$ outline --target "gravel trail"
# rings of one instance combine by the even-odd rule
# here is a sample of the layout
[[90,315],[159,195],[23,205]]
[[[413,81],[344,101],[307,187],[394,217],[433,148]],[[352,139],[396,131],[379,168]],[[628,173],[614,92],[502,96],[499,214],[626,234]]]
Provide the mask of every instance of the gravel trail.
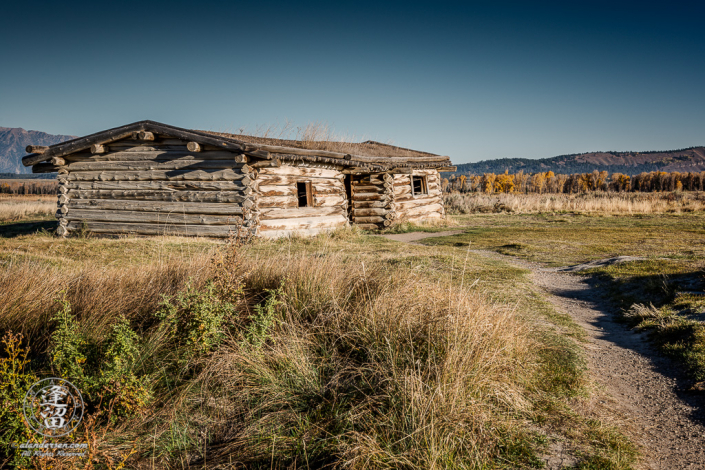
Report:
[[[616,415],[626,419],[627,427],[626,431],[642,448],[643,468],[663,470],[705,469],[705,393],[687,391],[693,382],[686,380],[678,366],[658,353],[647,341],[646,334],[632,330],[617,321],[617,310],[599,288],[591,284],[591,279],[559,271],[555,268],[548,268],[489,251],[471,250],[476,253],[497,259],[531,271],[531,281],[546,293],[546,297],[558,310],[569,314],[587,332],[588,342],[583,344],[591,376],[611,398],[609,404]],[[453,233],[417,233],[411,239],[404,239],[397,235],[386,237],[400,241],[417,242],[424,238],[449,235]],[[549,461],[549,468],[559,469],[563,466]]]

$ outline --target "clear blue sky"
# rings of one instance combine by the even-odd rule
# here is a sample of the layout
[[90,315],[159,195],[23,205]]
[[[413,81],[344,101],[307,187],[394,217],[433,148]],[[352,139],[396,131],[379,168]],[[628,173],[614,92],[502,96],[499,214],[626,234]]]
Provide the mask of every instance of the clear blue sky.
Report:
[[595,150],[653,150],[705,145],[705,7],[702,2],[411,2],[213,2],[203,0],[196,2],[5,2],[0,19],[0,44],[3,52],[0,79],[0,126],[25,128],[53,133],[83,135],[146,118],[188,128],[229,131],[291,121],[300,126],[313,121],[326,122],[340,132],[452,156],[455,164],[502,157],[536,158]]

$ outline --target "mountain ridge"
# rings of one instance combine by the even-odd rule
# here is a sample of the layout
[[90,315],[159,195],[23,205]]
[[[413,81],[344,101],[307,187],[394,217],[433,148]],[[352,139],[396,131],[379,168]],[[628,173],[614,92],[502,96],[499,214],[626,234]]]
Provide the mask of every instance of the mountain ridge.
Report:
[[27,145],[39,145],[48,146],[76,138],[75,136],[49,134],[41,131],[27,130],[20,128],[0,127],[0,173],[23,174],[31,173],[31,168],[26,167],[21,163],[21,158],[27,154],[25,149]]
[[604,151],[562,155],[543,159],[506,158],[456,165],[458,174],[504,173],[505,170],[512,174],[522,170],[526,173],[534,173],[551,171],[564,174],[583,173],[592,172],[593,170],[623,173],[630,175],[653,171],[678,172],[696,172],[705,171],[705,146],[698,146],[681,149],[662,151],[630,152]]

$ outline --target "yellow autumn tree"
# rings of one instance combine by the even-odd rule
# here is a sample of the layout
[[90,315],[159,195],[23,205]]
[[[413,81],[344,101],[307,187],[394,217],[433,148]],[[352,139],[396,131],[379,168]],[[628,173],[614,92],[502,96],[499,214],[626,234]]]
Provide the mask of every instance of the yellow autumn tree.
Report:
[[512,193],[516,187],[514,182],[515,176],[508,174],[508,170],[505,170],[505,173],[497,176],[494,185],[495,192]]
[[592,175],[589,173],[584,173],[579,175],[578,182],[578,187],[579,191],[587,192],[587,191],[591,189],[592,185]]
[[471,178],[472,190],[475,191],[479,191],[481,186],[482,178],[481,176],[477,175],[472,175]]
[[543,192],[546,182],[546,178],[544,173],[537,173],[532,176],[531,181],[532,190],[540,194]]
[[460,190],[464,192],[467,191],[467,176],[465,175],[461,175],[460,178]]
[[493,192],[494,187],[494,183],[496,179],[496,175],[493,173],[485,173],[482,178],[482,188],[485,193],[489,194]]

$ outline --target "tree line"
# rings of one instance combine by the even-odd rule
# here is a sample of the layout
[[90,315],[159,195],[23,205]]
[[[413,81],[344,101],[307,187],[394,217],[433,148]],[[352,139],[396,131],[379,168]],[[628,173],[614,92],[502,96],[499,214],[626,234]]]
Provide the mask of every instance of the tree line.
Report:
[[522,171],[512,174],[508,172],[498,174],[492,173],[460,175],[455,175],[442,179],[442,188],[444,192],[457,191],[462,192],[493,193],[578,193],[592,191],[607,191],[622,192],[635,191],[642,192],[665,191],[702,191],[705,183],[705,172],[673,172],[653,171],[631,176],[621,173],[594,170],[588,173],[556,174],[552,171],[529,174]]
[[0,181],[0,194],[29,195],[49,195],[57,193],[58,184],[56,180],[36,179],[30,180],[10,180]]

